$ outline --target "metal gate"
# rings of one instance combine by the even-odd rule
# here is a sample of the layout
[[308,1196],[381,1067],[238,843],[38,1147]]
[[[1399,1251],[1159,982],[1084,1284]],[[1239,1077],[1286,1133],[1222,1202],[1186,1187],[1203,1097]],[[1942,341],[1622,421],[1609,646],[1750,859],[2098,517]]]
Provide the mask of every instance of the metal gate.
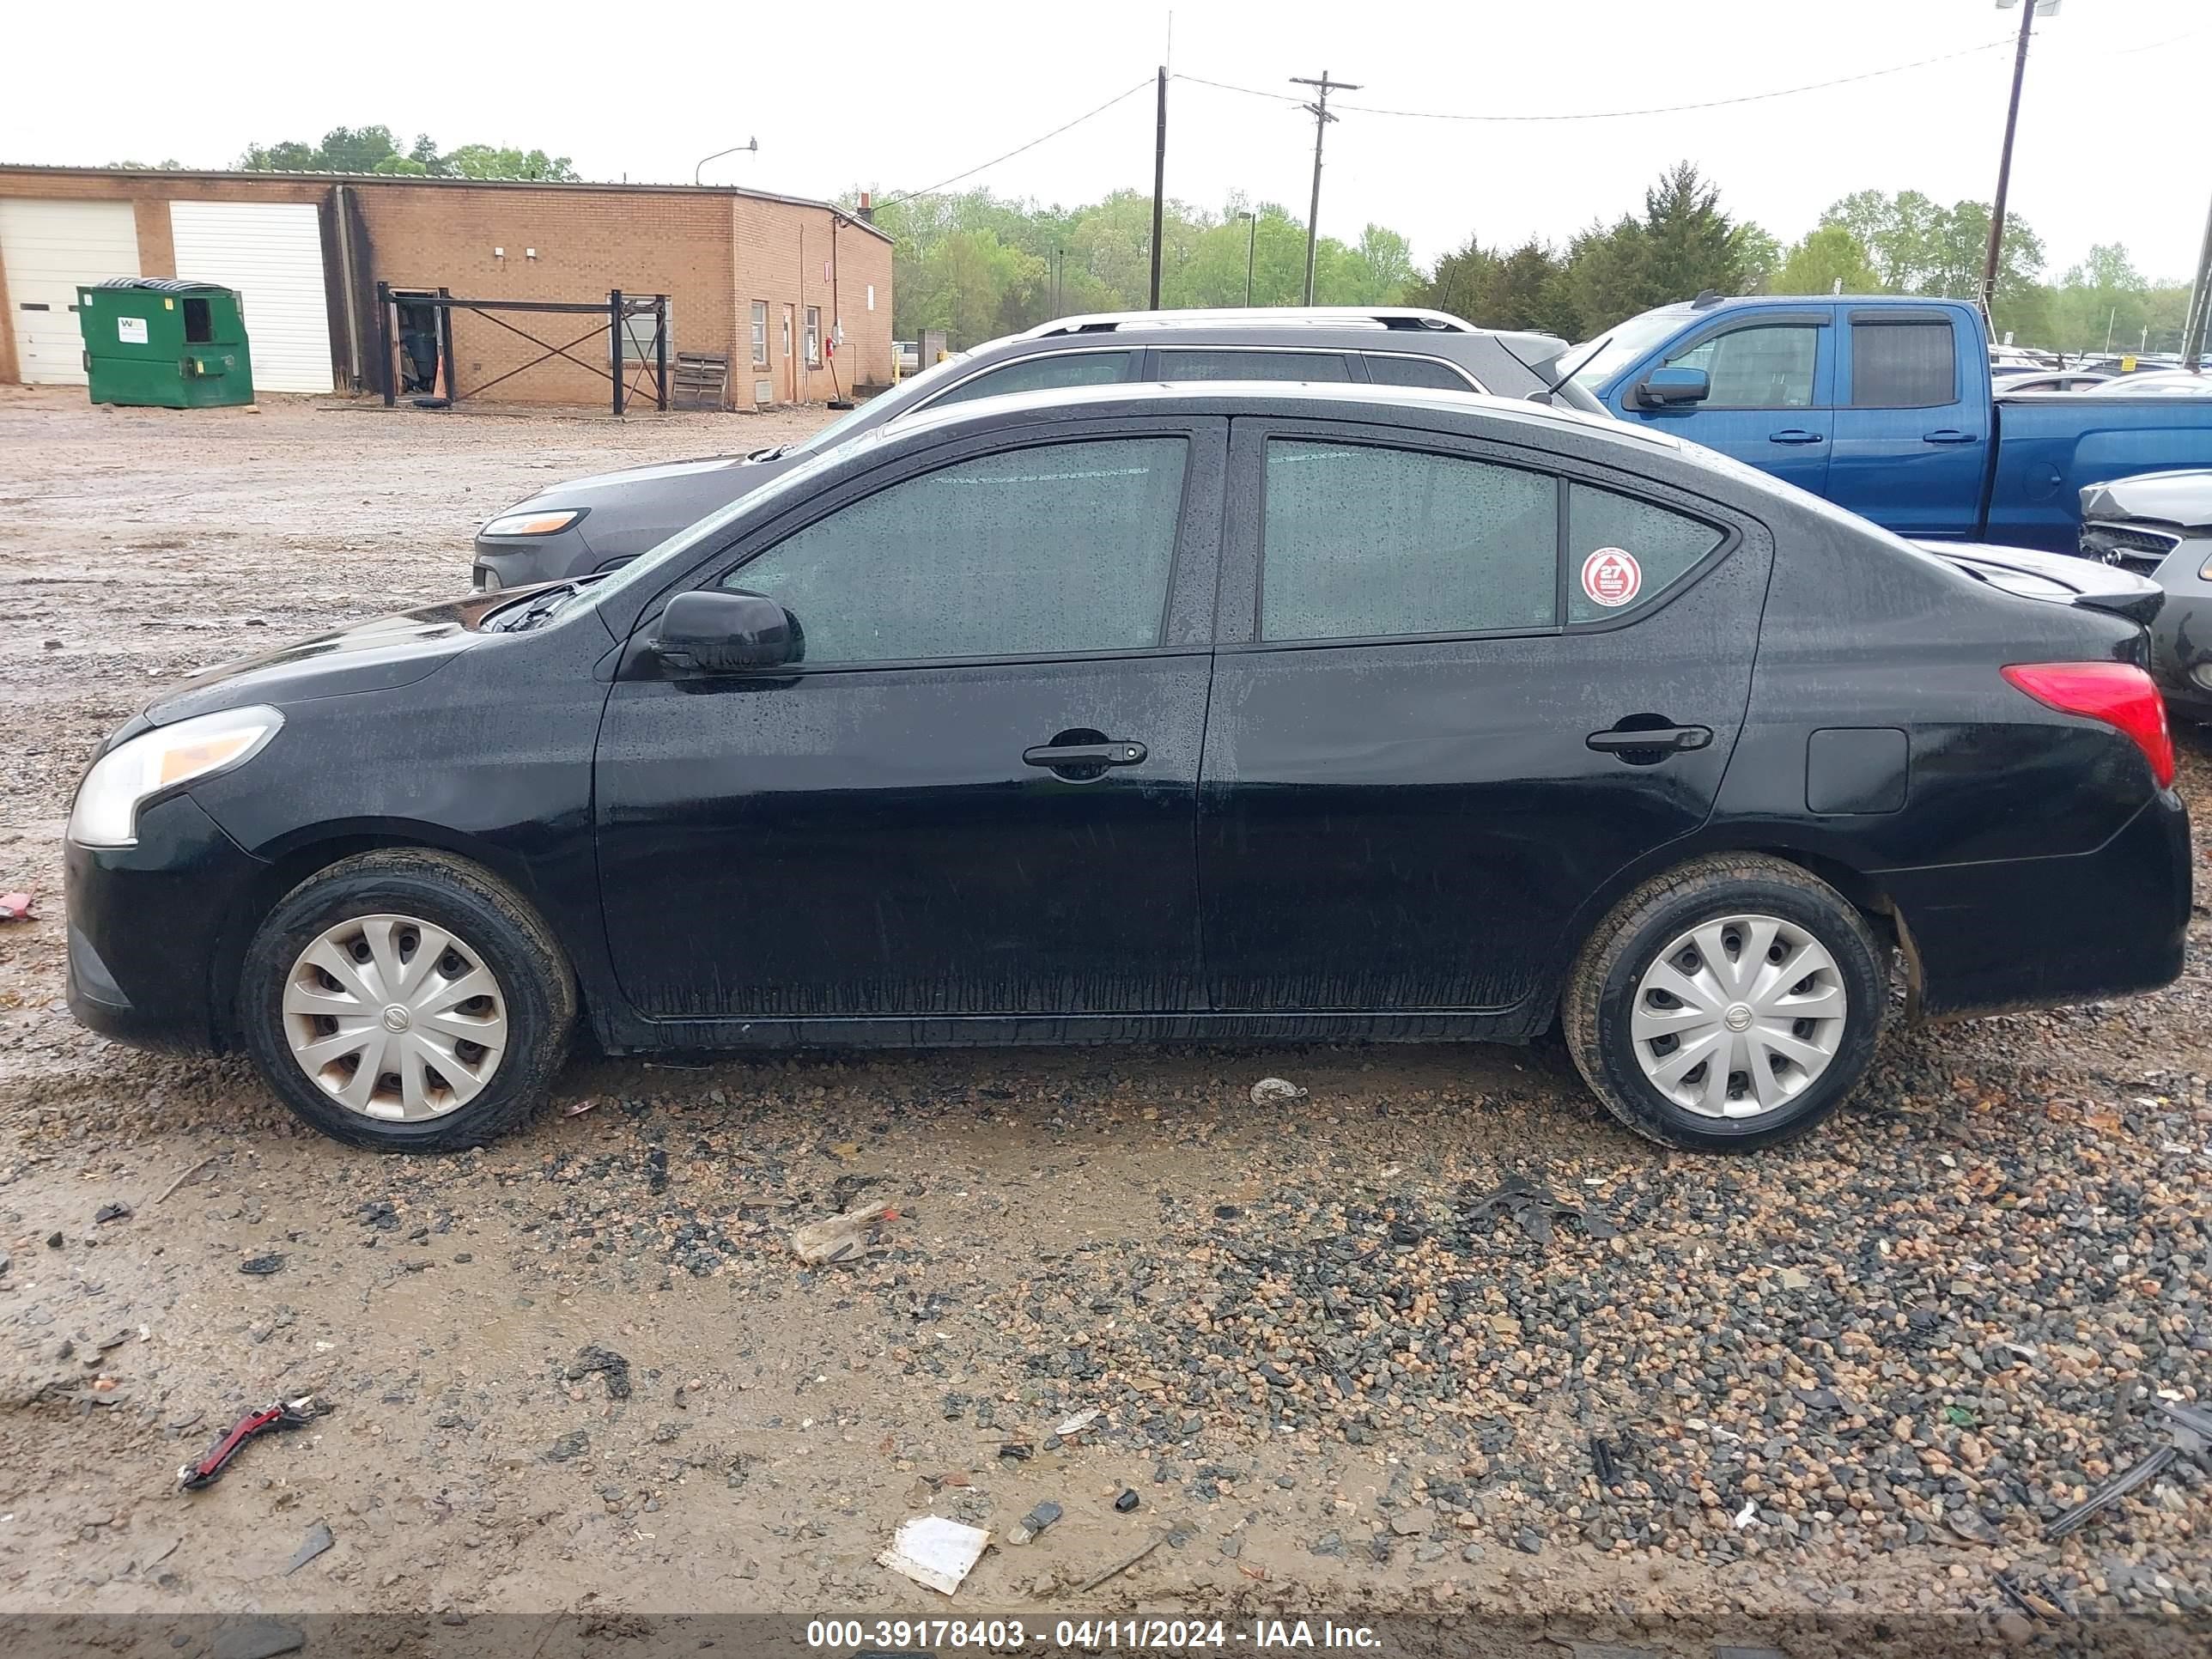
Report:
[[[658,410],[669,409],[668,295],[629,296],[614,289],[605,301],[570,302],[454,297],[447,290],[395,292],[387,282],[376,283],[379,345],[384,404],[396,404],[399,378],[395,356],[399,305],[430,307],[438,313],[440,352],[447,371],[449,403],[480,396],[515,376],[557,357],[610,382],[611,413],[623,416],[643,384]],[[479,386],[461,392],[453,380],[451,319],[453,312],[465,310],[541,348],[539,355]],[[499,312],[588,315],[597,319],[586,331],[564,343],[554,344],[494,313]],[[634,370],[625,364],[624,340],[639,341],[634,323],[647,318],[652,321],[650,356],[640,353]],[[606,337],[606,367],[574,356],[575,349],[601,333]]]

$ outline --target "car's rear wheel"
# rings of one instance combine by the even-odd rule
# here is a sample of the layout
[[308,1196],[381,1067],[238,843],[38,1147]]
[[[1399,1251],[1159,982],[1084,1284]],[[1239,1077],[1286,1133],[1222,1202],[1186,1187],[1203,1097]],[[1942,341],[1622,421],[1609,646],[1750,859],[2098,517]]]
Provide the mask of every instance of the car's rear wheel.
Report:
[[450,854],[400,848],[351,857],[307,879],[277,903],[249,945],[240,981],[240,1021],[248,1048],[270,1086],[303,1119],[336,1139],[382,1151],[441,1151],[483,1144],[520,1122],[543,1101],[566,1053],[576,1010],[573,976],[556,941],[520,896],[479,867]]
[[1639,1133],[1670,1146],[1694,1150],[1747,1150],[1802,1134],[1835,1109],[1870,1064],[1887,1001],[1887,957],[1865,916],[1827,884],[1781,859],[1738,854],[1699,860],[1645,884],[1618,903],[1593,932],[1571,975],[1562,1008],[1562,1027],[1577,1067],[1614,1116]]

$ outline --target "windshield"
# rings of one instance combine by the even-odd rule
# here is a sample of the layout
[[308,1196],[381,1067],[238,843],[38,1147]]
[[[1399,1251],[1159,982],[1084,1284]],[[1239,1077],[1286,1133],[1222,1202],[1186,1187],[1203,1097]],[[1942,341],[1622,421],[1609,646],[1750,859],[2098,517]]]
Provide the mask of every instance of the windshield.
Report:
[[1573,383],[1596,395],[1602,386],[1631,364],[1639,360],[1682,325],[1683,315],[1680,311],[1660,310],[1644,313],[1618,325],[1571,377]]
[[[850,430],[872,408],[881,413],[874,399],[846,411],[806,440],[785,448],[781,453],[811,455],[836,447],[850,434]],[[894,391],[882,395],[902,409],[911,404],[918,388],[929,388],[945,379],[959,365],[964,362],[971,354],[964,352],[950,356],[915,375],[906,378]]]
[[825,449],[714,512],[677,532],[586,590],[594,605],[603,605],[609,596],[652,583],[664,569],[716,536],[743,514],[805,487],[817,475],[864,447],[883,441],[878,428],[854,437],[849,442]]

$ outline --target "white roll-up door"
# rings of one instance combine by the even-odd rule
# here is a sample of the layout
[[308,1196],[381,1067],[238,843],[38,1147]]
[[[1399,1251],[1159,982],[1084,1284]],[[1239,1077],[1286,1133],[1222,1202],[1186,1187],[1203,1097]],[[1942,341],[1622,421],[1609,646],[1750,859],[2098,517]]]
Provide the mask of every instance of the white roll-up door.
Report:
[[332,356],[323,249],[317,208],[307,203],[223,203],[176,201],[170,204],[176,274],[179,278],[227,286],[240,292],[256,390],[328,393],[332,391]]
[[0,264],[7,280],[9,315],[20,377],[25,384],[86,384],[87,379],[76,304],[77,286],[141,275],[132,206],[129,202],[0,199]]

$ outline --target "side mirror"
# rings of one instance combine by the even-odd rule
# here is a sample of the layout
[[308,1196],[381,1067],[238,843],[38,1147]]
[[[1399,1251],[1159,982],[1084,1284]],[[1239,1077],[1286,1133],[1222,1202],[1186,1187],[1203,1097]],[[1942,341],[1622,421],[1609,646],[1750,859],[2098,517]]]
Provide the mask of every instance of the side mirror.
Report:
[[662,614],[650,647],[664,664],[705,673],[735,673],[778,668],[803,657],[803,635],[796,618],[780,604],[759,594],[707,589],[683,593],[672,599]]
[[1635,388],[1638,404],[1649,408],[1699,403],[1706,400],[1711,392],[1708,372],[1701,368],[1678,367],[1662,367],[1652,371]]

